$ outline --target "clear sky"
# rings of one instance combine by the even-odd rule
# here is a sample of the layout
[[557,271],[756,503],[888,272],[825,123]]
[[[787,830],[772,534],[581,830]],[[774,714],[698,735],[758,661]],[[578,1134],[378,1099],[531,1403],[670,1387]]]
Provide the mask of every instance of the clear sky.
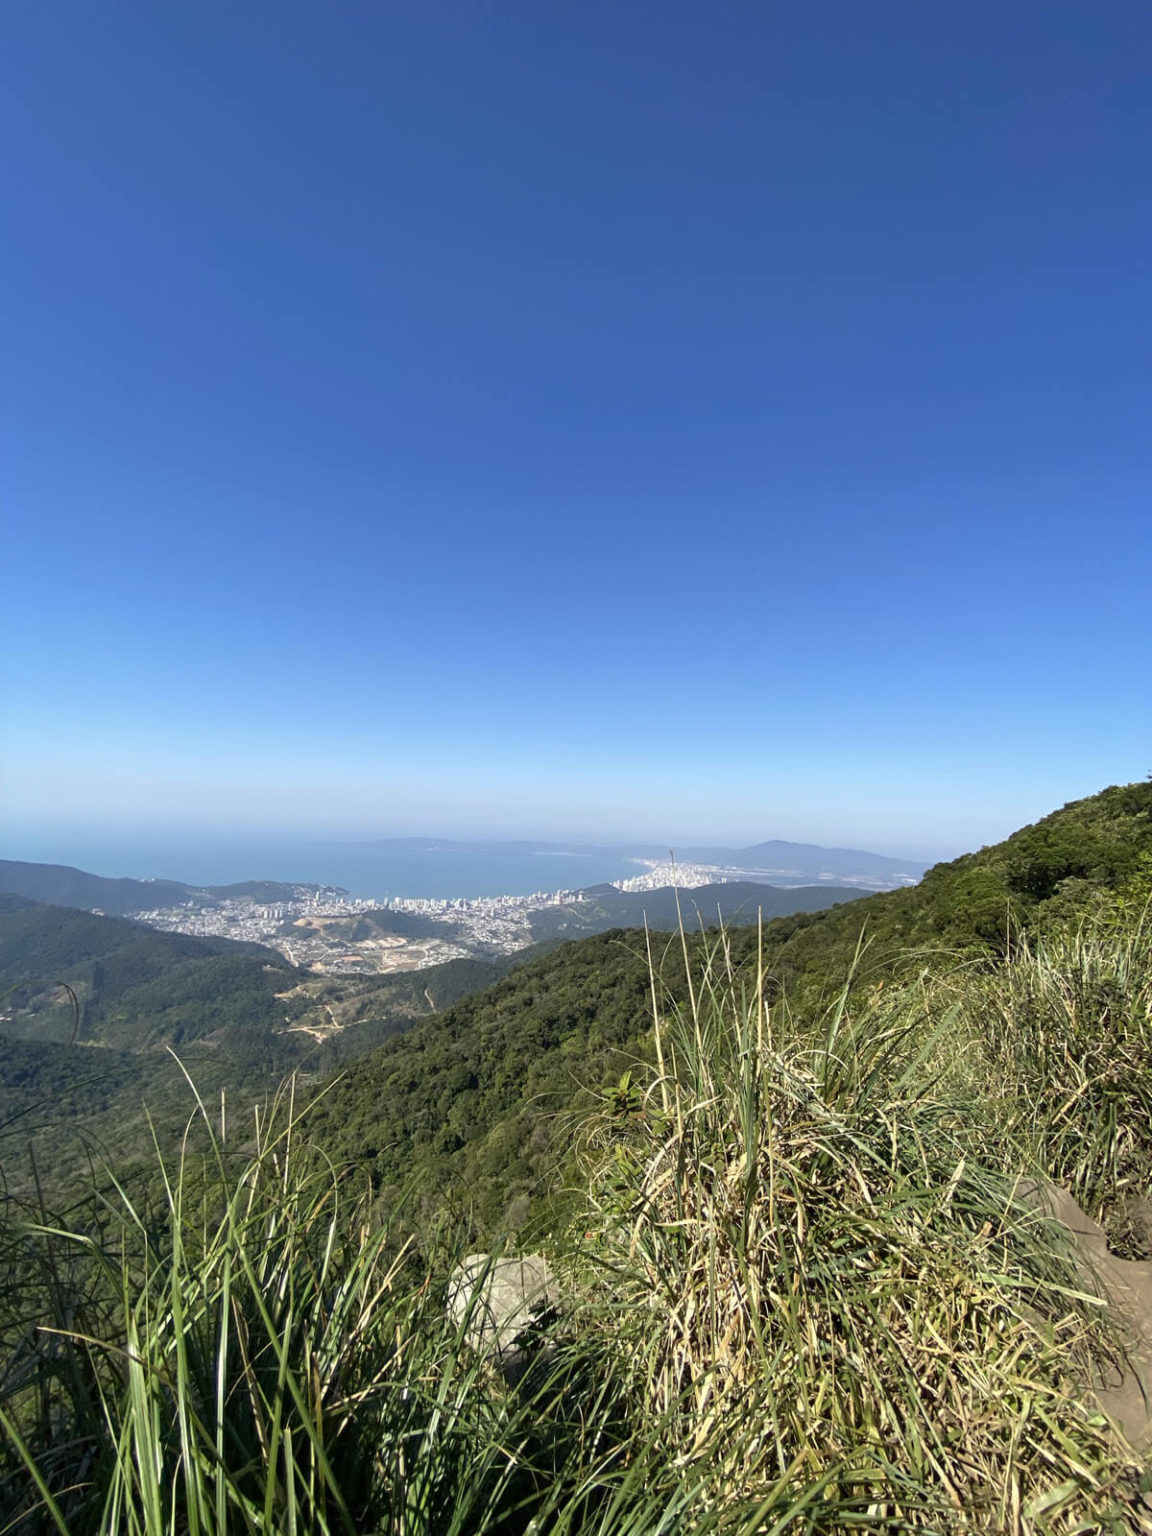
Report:
[[93,825],[314,831],[785,837],[936,854],[986,842],[1074,797],[1152,771],[1152,419],[1152,8],[1138,3],[884,0],[794,4],[512,0],[189,3],[9,0],[0,23],[3,510],[3,825],[19,837]]

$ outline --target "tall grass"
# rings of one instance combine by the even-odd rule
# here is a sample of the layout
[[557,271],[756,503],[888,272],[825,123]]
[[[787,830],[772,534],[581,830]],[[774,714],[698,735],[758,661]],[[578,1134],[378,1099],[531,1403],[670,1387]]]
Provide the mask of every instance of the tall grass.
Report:
[[1117,1251],[1130,1258],[1150,1257],[1146,1239],[1135,1243],[1128,1214],[1152,1193],[1152,910],[1146,906],[1121,917],[1105,912],[1053,933],[1019,941],[1010,957],[991,974],[967,978],[957,993],[968,1035],[985,1070],[983,1093],[996,1107],[1006,1132],[1047,1176],[1070,1189],[1080,1204],[1107,1229]]
[[1086,1389],[1092,1361],[1112,1348],[1101,1312],[1083,1297],[1057,1233],[1014,1198],[1013,1147],[993,1107],[972,1102],[981,1069],[964,1068],[964,1017],[954,991],[926,982],[853,1000],[853,977],[825,1017],[806,1024],[782,1005],[766,1007],[763,968],[736,974],[721,934],[689,983],[683,1009],[664,997],[654,973],[654,1025],[661,1070],[644,1086],[624,1084],[588,1142],[590,1206],[584,1221],[584,1280],[601,1298],[588,1314],[630,1370],[630,1391],[666,1429],[667,1453],[686,1467],[705,1466],[717,1501],[762,1499],[767,1530],[773,1513],[807,1497],[805,1529],[1073,1531],[1152,1529],[1131,1493],[1136,1464],[1091,1406]]
[[615,1430],[616,1403],[605,1377],[594,1382],[571,1351],[519,1393],[510,1391],[447,1315],[444,1283],[457,1255],[449,1242],[430,1238],[422,1250],[367,1221],[354,1189],[299,1142],[304,1131],[289,1106],[257,1125],[254,1151],[240,1175],[230,1180],[218,1141],[219,1181],[206,1189],[187,1163],[165,1172],[166,1205],[160,1221],[144,1216],[125,1190],[100,1231],[55,1227],[27,1218],[5,1228],[6,1288],[0,1307],[17,1331],[0,1407],[5,1443],[0,1528],[141,1536],[236,1532],[347,1533],[371,1531],[416,1536],[493,1532],[669,1529],[696,1497],[645,1460],[643,1444]]
[[651,968],[656,1067],[625,1078],[584,1133],[581,1220],[552,1255],[569,1295],[549,1349],[515,1386],[469,1342],[471,1317],[453,1322],[445,1302],[462,1245],[447,1229],[411,1238],[401,1209],[380,1223],[367,1193],[310,1147],[290,1096],[258,1121],[242,1146],[197,1109],[199,1147],[161,1169],[159,1209],[143,1208],[124,1187],[97,1212],[65,1221],[9,1202],[0,1229],[0,1530],[136,1536],[376,1532],[397,1536],[657,1536],[685,1533],[1011,1532],[1152,1531],[1136,1460],[1091,1403],[1092,1369],[1115,1348],[1104,1309],[1087,1295],[1062,1233],[1016,1196],[1021,1178],[1060,1178],[1101,1210],[1141,1186],[1149,1137],[1149,945],[1138,922],[1021,945],[996,973],[978,967],[897,986],[863,985],[859,963],[826,1015],[808,1019],[775,1002],[762,959],[737,970],[723,934],[678,956],[685,969],[673,990]]

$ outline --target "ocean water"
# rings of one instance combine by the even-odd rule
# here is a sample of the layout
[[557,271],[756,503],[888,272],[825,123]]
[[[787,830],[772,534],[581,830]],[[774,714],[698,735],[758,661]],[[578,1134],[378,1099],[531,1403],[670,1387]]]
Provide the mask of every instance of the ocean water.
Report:
[[220,885],[255,879],[334,885],[365,898],[405,897],[447,899],[574,889],[638,874],[641,867],[618,849],[485,843],[423,846],[407,840],[399,844],[214,837],[195,841],[173,836],[80,835],[69,837],[59,835],[4,837],[0,856],[38,862],[68,864],[102,876],[172,879],[195,885]]

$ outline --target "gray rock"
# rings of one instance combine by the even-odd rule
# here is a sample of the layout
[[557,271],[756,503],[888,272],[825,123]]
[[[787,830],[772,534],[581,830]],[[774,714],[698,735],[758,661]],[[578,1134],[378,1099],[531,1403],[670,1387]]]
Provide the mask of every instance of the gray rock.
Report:
[[509,1382],[520,1379],[533,1353],[529,1338],[557,1308],[559,1297],[557,1282],[543,1255],[531,1254],[510,1258],[497,1258],[484,1254],[468,1255],[451,1275],[448,1292],[448,1314],[457,1327],[464,1326],[466,1340],[472,1348],[491,1358]]

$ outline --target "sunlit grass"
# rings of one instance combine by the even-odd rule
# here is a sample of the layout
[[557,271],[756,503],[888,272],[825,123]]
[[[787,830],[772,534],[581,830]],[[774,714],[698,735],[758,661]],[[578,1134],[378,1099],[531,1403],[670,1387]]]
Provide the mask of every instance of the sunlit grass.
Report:
[[1144,907],[1122,922],[1104,915],[1039,938],[1019,940],[1007,960],[992,973],[966,979],[957,994],[967,1030],[984,1065],[983,1093],[1001,1117],[1006,1132],[1053,1180],[1069,1188],[1083,1208],[1107,1228],[1119,1252],[1135,1257],[1149,1256],[1126,1242],[1126,1212],[1152,1190],[1152,911]]
[[1149,936],[1138,918],[1018,946],[1008,960],[888,986],[862,983],[859,964],[824,1017],[797,1017],[775,995],[761,963],[734,968],[723,933],[695,953],[683,945],[675,990],[651,974],[656,1070],[637,1067],[584,1130],[579,1222],[550,1254],[567,1292],[545,1356],[511,1386],[445,1306],[462,1241],[445,1228],[413,1235],[402,1208],[380,1218],[367,1190],[311,1147],[290,1095],[227,1142],[201,1105],[195,1117],[199,1151],[162,1168],[160,1207],[143,1209],[123,1187],[95,1216],[65,1221],[9,1204],[0,1235],[1,1530],[176,1536],[229,1532],[388,1533],[392,1536],[652,1536],[664,1532],[1047,1532],[1152,1530],[1136,1460],[1091,1404],[1091,1367],[1115,1347],[1103,1309],[1084,1293],[1064,1236],[1017,1195],[1023,1179],[1053,1177],[1105,1214],[1149,1182]]
[[1141,1528],[1128,1497],[1135,1462],[1092,1408],[1086,1389],[1092,1361],[1113,1349],[1100,1309],[1084,1298],[1060,1235],[1016,1199],[1017,1176],[1031,1171],[992,1105],[972,1098],[986,1071],[967,1026],[967,1009],[985,990],[928,981],[855,999],[851,979],[824,1019],[806,1022],[764,1004],[765,976],[733,973],[722,935],[691,982],[688,1007],[678,1008],[653,989],[661,1072],[642,1085],[624,1084],[590,1138],[584,1276],[601,1301],[589,1314],[631,1371],[631,1390],[666,1427],[668,1455],[691,1467],[705,1466],[719,1499],[767,1497],[769,1508],[818,1485],[810,1514],[819,1529],[1129,1530]]
[[589,1530],[615,1508],[623,1530],[642,1513],[673,1509],[687,1497],[632,1472],[643,1450],[604,1433],[615,1406],[604,1401],[603,1385],[586,1389],[577,1415],[563,1408],[564,1365],[526,1394],[512,1394],[448,1319],[443,1286],[453,1253],[431,1237],[420,1254],[385,1227],[367,1226],[356,1192],[314,1155],[292,1145],[302,1133],[287,1104],[258,1128],[255,1152],[241,1176],[211,1193],[189,1200],[181,1167],[169,1172],[164,1220],[146,1219],[126,1194],[103,1234],[55,1229],[33,1221],[8,1227],[8,1293],[0,1302],[14,1316],[20,1284],[36,1286],[42,1314],[20,1341],[26,1370],[9,1371],[2,1411],[7,1443],[5,1508],[32,1517],[19,1528],[79,1533],[388,1532],[432,1536],[524,1528],[532,1516],[568,1530],[579,1511]]

